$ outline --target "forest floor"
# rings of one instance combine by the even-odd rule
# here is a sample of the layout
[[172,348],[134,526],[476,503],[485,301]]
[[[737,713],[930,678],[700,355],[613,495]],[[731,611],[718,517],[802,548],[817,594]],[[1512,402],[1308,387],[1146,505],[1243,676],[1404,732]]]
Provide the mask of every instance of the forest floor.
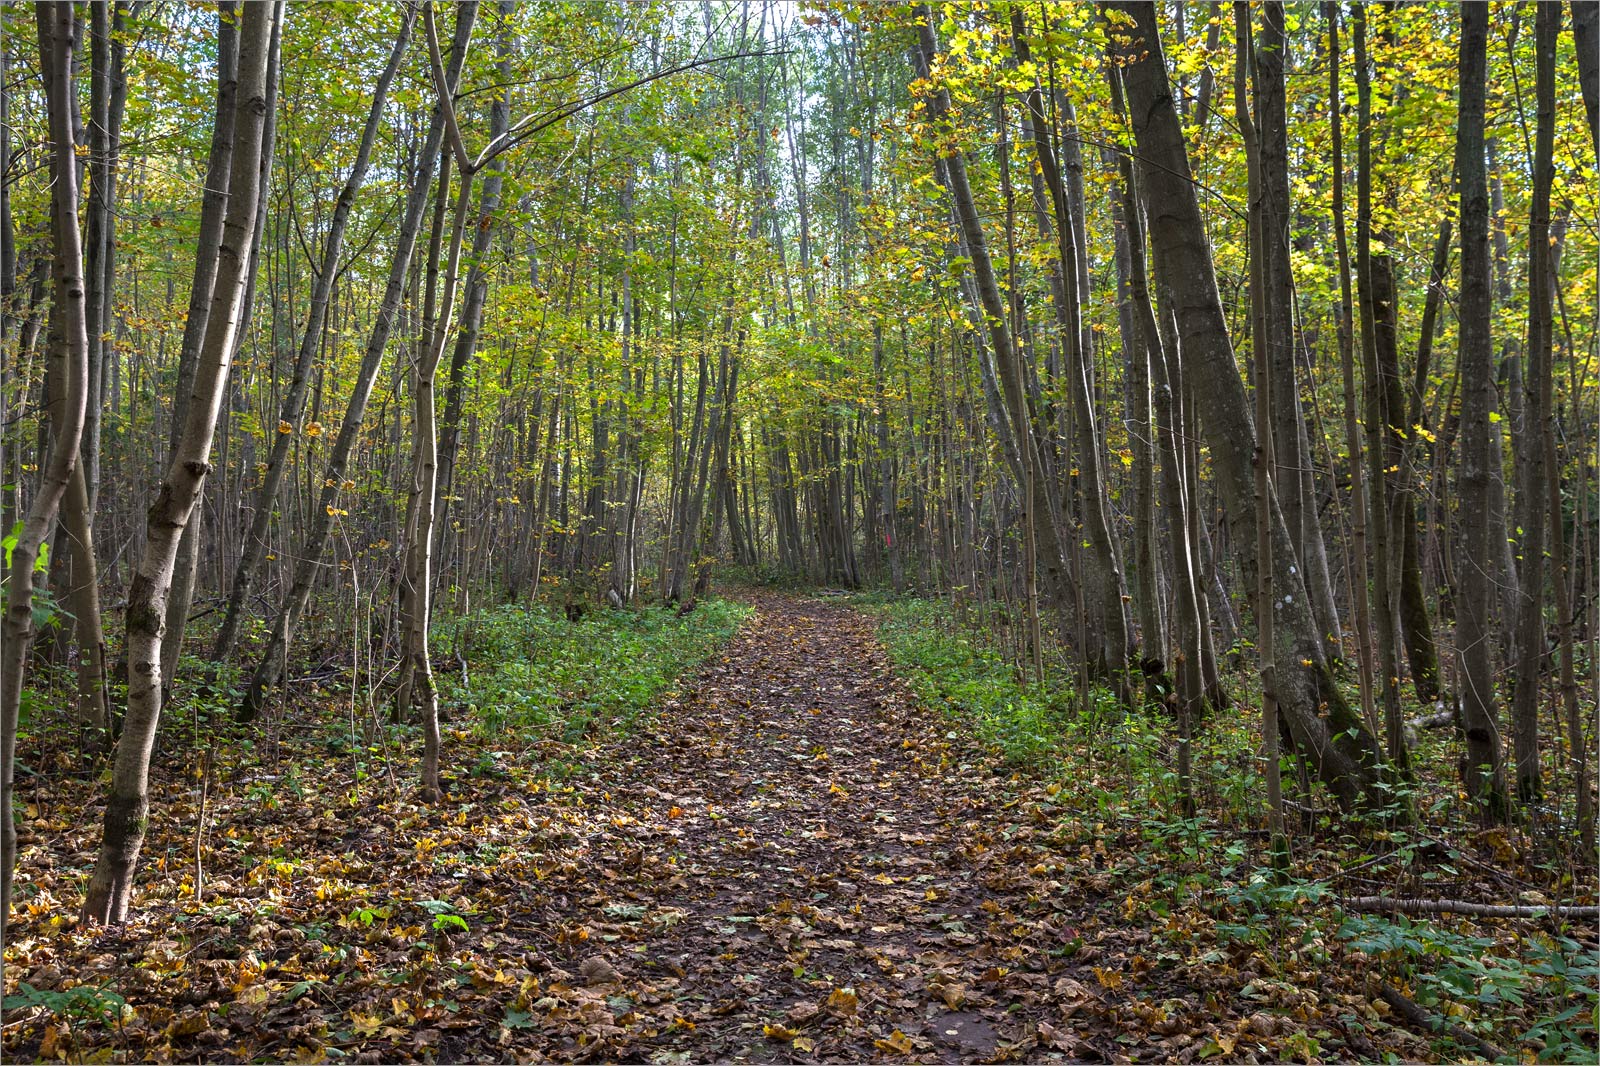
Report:
[[[323,734],[283,729],[281,761],[302,767],[290,790],[220,784],[203,815],[190,760],[168,757],[134,919],[120,929],[79,929],[71,917],[97,834],[99,782],[63,776],[25,787],[32,819],[24,839],[52,844],[24,856],[23,883],[37,879],[7,946],[6,1061],[895,1061],[1300,1061],[1440,1057],[1429,1037],[1408,1030],[1373,991],[1359,953],[1264,916],[1255,924],[1284,937],[1267,951],[1250,934],[1226,938],[1201,906],[1147,907],[1140,886],[1114,869],[1143,842],[1126,828],[1060,817],[1071,797],[1057,784],[1015,769],[953,719],[923,707],[895,674],[868,618],[839,600],[759,592],[747,622],[681,691],[665,694],[631,732],[580,747],[546,740],[515,759],[505,738],[459,729],[446,734],[457,774],[448,799],[432,809],[414,802],[414,790],[322,751]],[[196,841],[207,865],[200,901],[193,899]]]

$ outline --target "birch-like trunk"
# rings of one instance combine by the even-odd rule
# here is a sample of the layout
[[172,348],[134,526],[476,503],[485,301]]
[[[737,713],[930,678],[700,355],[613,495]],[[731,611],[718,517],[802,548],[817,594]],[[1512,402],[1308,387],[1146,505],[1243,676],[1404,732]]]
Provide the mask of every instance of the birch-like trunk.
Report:
[[239,66],[227,211],[216,256],[217,269],[204,341],[198,354],[185,422],[158,497],[149,512],[146,540],[129,593],[127,613],[128,708],[114,769],[101,848],[82,912],[86,922],[111,923],[123,921],[130,905],[133,877],[149,819],[148,772],[164,697],[162,668],[167,599],[172,588],[180,541],[191,522],[210,464],[211,446],[232,358],[252,253],[266,127],[275,92],[268,75],[271,44],[283,11],[282,3],[257,3],[244,6],[239,35]]

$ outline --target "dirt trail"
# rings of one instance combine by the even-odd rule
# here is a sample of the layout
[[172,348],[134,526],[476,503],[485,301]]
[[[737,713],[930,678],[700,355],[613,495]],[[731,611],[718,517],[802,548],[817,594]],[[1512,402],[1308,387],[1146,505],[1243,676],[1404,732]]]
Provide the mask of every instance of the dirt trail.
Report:
[[915,706],[859,613],[830,601],[763,595],[751,620],[689,690],[667,704],[649,727],[596,759],[597,776],[581,790],[606,807],[616,831],[597,843],[583,868],[601,889],[565,913],[563,977],[629,998],[607,1000],[618,1029],[597,1056],[676,1061],[894,1058],[907,1055],[922,1061],[1105,1060],[1115,1050],[1074,1029],[1073,1016],[1098,1014],[1099,996],[1075,978],[1078,922],[1095,901],[1062,890],[1060,858],[1041,843],[1047,826],[1019,825],[1000,808],[1006,794],[991,762],[938,714]]

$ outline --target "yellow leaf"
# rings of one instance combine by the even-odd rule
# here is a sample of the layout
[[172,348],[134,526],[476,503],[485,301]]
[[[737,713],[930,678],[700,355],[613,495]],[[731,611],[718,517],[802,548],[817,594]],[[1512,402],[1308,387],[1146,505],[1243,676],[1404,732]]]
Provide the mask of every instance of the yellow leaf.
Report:
[[281,434],[288,434],[293,431],[293,427],[289,422],[282,420],[278,424],[277,431]]
[[854,1013],[858,1006],[858,996],[852,987],[835,988],[830,994],[826,1002],[827,1007],[841,1013]]
[[304,430],[304,435],[310,437],[317,437],[321,435],[322,431],[322,424],[318,421],[313,421],[306,426]]
[[1118,990],[1123,982],[1122,974],[1100,967],[1095,967],[1094,972],[1099,983],[1108,990],[1114,991]]
[[904,1055],[908,1055],[914,1050],[910,1037],[896,1028],[889,1037],[875,1041],[874,1045],[879,1049]]
[[786,1042],[794,1040],[798,1033],[797,1031],[781,1024],[768,1024],[763,1027],[763,1033],[766,1038]]

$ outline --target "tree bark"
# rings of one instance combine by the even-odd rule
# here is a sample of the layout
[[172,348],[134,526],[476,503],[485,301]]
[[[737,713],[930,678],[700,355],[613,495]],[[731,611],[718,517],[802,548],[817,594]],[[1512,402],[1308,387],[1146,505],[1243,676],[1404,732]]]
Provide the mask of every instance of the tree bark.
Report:
[[51,150],[51,229],[54,246],[53,288],[61,326],[54,373],[64,382],[53,428],[50,451],[37,489],[10,551],[10,570],[6,592],[0,677],[0,937],[8,927],[17,844],[13,805],[16,738],[27,653],[34,634],[33,594],[41,547],[49,535],[63,496],[75,480],[88,396],[88,332],[82,250],[77,211],[78,188],[73,121],[74,108],[71,63],[77,26],[72,5],[40,3],[35,8]]
[[1386,799],[1375,787],[1381,757],[1370,731],[1349,708],[1329,672],[1290,536],[1274,497],[1262,514],[1253,507],[1252,473],[1257,436],[1228,333],[1203,220],[1199,210],[1181,128],[1168,79],[1153,2],[1117,2],[1106,7],[1118,24],[1111,27],[1127,89],[1158,275],[1172,298],[1184,345],[1185,380],[1190,384],[1218,475],[1218,485],[1229,516],[1235,550],[1247,584],[1254,586],[1258,561],[1255,530],[1259,520],[1271,523],[1273,603],[1256,603],[1256,612],[1273,611],[1277,636],[1273,684],[1291,736],[1343,807],[1376,808]]
[[1485,5],[1463,4],[1459,58],[1459,92],[1456,163],[1459,184],[1462,257],[1459,308],[1459,359],[1463,393],[1461,416],[1462,464],[1459,479],[1460,512],[1465,516],[1465,549],[1456,614],[1461,706],[1467,749],[1462,769],[1467,794],[1487,822],[1502,818],[1506,808],[1505,785],[1494,678],[1491,617],[1498,546],[1491,544],[1490,523],[1472,518],[1489,514],[1492,480],[1500,476],[1490,417],[1498,414],[1491,329],[1492,304],[1488,185],[1484,136],[1489,8]]
[[251,263],[266,124],[275,93],[269,77],[271,45],[283,11],[282,3],[245,5],[240,22],[238,77],[226,215],[218,248],[199,251],[202,261],[215,253],[217,268],[204,341],[198,353],[185,422],[157,500],[150,509],[145,544],[128,597],[127,622],[129,669],[128,712],[116,759],[101,848],[82,911],[84,920],[101,923],[122,922],[130,905],[133,876],[149,819],[148,772],[163,700],[162,656],[167,602],[184,529],[193,521],[195,505],[210,467],[211,446],[235,345],[235,336]]

